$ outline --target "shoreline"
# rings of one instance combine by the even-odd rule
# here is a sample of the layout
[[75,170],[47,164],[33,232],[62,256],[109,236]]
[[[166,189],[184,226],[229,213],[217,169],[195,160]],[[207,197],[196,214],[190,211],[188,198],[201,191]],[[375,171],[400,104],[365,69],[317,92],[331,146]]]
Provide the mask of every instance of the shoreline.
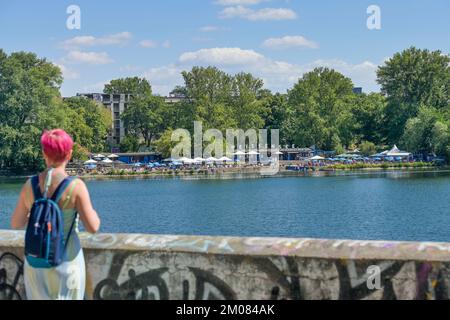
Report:
[[[349,168],[342,169],[338,168],[318,167],[304,171],[287,170],[286,168],[280,168],[279,172],[273,175],[264,175],[259,172],[261,168],[257,167],[253,168],[228,168],[218,169],[214,172],[185,170],[174,171],[174,170],[163,172],[157,171],[142,173],[138,172],[134,173],[114,174],[92,174],[78,175],[77,177],[83,179],[116,179],[121,178],[125,179],[142,178],[154,179],[161,178],[191,178],[208,179],[244,176],[243,178],[250,178],[259,177],[263,178],[278,177],[302,177],[313,176],[324,177],[341,173],[357,174],[370,173],[391,173],[400,172],[404,173],[409,172],[411,173],[450,172],[450,166],[427,166],[423,167],[383,167]],[[27,179],[33,175],[19,175],[17,176],[0,176],[1,180]]]

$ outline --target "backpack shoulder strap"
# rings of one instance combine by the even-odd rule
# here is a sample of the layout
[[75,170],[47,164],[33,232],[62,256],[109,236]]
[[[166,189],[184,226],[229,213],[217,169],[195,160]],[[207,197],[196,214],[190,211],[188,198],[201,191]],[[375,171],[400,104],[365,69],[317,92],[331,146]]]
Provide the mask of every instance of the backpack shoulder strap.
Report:
[[42,198],[43,197],[40,189],[39,180],[39,175],[36,175],[31,178],[31,185],[33,192],[34,197],[34,201],[35,201]]
[[57,203],[58,203],[62,196],[62,195],[67,188],[74,179],[74,177],[70,176],[68,176],[59,184],[57,188],[50,199]]

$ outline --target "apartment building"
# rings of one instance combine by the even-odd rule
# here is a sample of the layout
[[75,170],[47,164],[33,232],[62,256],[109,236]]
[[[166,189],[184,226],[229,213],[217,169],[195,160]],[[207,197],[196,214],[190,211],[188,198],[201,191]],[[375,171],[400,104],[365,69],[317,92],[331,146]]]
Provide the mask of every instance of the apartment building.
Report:
[[131,96],[130,94],[114,94],[92,93],[88,93],[86,94],[77,94],[77,96],[81,96],[96,101],[96,102],[104,105],[111,113],[113,121],[112,129],[108,136],[108,142],[112,145],[118,145],[126,134],[123,122],[121,118],[123,112],[127,109]]
[[[108,143],[112,145],[119,145],[126,133],[123,122],[121,118],[123,112],[126,110],[131,98],[132,94],[115,94],[93,93],[78,93],[77,96],[85,97],[92,100],[104,105],[111,113],[113,121],[112,129],[108,136]],[[177,103],[186,98],[182,96],[171,94],[168,96],[164,97],[164,101],[169,104]]]

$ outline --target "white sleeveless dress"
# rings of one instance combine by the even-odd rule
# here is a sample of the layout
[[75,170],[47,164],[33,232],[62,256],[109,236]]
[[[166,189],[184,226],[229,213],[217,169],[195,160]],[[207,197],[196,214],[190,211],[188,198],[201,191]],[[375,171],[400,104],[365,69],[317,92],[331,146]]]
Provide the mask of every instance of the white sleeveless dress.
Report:
[[[42,269],[34,268],[29,265],[26,258],[24,264],[24,280],[26,295],[28,300],[84,300],[86,278],[85,263],[83,252],[78,235],[78,217],[67,245],[63,263],[56,267],[47,269]],[[64,237],[67,238],[72,222],[76,214],[75,209],[63,209],[64,229]],[[66,207],[76,183],[76,179],[71,185],[69,194],[62,208]]]

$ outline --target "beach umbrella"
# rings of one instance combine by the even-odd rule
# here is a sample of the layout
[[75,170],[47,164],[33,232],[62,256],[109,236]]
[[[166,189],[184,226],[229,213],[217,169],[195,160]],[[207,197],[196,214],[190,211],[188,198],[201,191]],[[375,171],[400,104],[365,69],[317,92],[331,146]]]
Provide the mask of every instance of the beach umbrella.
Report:
[[115,154],[111,154],[106,157],[110,159],[115,159],[119,158],[119,156]]
[[83,163],[86,165],[92,164],[96,164],[98,162],[95,160],[91,159]]
[[261,154],[257,152],[253,150],[247,153],[249,155],[259,155]]
[[238,151],[232,154],[234,155],[241,156],[242,155],[246,155],[246,153],[242,151]]
[[110,164],[114,162],[115,161],[113,161],[108,158],[105,159],[101,161],[103,163]]
[[224,162],[232,162],[233,160],[229,158],[224,156],[225,157],[221,157],[220,159],[217,160]]
[[311,161],[320,160],[324,160],[326,159],[320,156],[315,156],[308,159],[309,160],[313,160]]
[[186,164],[192,164],[196,163],[196,161],[192,159],[188,159],[183,162]]
[[101,154],[96,154],[98,155],[94,155],[91,157],[96,158],[105,158],[105,156]]
[[205,162],[205,159],[204,159],[200,157],[196,157],[195,159],[194,157],[194,162],[197,163],[201,164],[201,163]]
[[284,153],[280,151],[278,151],[274,154],[277,155],[283,155]]
[[181,157],[183,158],[178,159],[178,161],[183,162],[187,162],[192,161],[192,159],[185,157]]
[[217,158],[213,157],[210,157],[206,159],[206,162],[214,162],[219,161]]

